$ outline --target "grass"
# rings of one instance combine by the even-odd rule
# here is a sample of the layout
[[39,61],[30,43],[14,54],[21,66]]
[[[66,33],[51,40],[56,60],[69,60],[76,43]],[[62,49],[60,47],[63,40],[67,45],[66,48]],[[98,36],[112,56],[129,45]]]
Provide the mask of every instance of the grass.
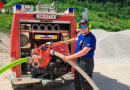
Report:
[[10,34],[11,30],[12,22],[13,15],[11,14],[0,14],[0,32],[1,32],[5,33]]
[[[126,29],[130,29],[130,20],[128,19],[123,19],[116,17],[108,15],[106,12],[100,12],[89,10],[88,9],[88,14],[89,22],[91,25],[92,26],[91,29],[103,29],[107,31],[114,31],[112,32],[121,31]],[[13,15],[11,14],[1,14],[0,12],[0,32],[1,32],[5,33],[10,34],[11,30],[12,21]],[[72,7],[74,8],[76,23],[78,23],[82,18],[82,11],[86,10],[85,9],[84,7],[72,5],[64,4],[57,4],[57,7],[59,12],[63,12],[67,10],[68,7]]]

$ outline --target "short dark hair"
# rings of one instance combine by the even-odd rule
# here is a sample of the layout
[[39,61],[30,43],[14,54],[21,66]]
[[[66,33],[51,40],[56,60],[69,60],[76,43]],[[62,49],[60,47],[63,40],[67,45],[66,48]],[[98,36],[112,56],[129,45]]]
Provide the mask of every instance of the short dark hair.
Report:
[[79,28],[81,24],[88,24],[89,26],[88,20],[84,19],[82,20],[80,20],[79,23]]

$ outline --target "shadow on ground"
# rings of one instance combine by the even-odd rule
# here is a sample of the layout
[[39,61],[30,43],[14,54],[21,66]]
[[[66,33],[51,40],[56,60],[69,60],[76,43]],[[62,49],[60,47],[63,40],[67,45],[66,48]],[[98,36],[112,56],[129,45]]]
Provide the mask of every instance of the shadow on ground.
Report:
[[[103,75],[99,74],[101,73],[95,72],[94,71],[93,78],[94,81],[100,89],[101,90],[129,90],[127,85],[121,83],[116,80],[117,79],[112,79]],[[50,88],[35,88],[37,89],[32,88],[20,89],[14,89],[17,90],[74,90],[74,83],[72,82],[71,84],[63,86]]]
[[101,73],[95,72],[94,71],[93,78],[94,81],[100,89],[101,90],[128,90],[128,86],[124,84],[119,82],[115,79],[111,79],[110,77],[106,77],[106,76],[99,74]]

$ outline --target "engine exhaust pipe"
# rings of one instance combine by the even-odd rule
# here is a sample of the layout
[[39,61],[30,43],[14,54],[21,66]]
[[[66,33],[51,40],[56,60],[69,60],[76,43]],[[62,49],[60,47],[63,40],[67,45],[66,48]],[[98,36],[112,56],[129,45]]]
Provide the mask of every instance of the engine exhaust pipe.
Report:
[[[92,80],[82,69],[71,60],[67,62],[69,64],[79,72],[90,84],[94,89],[95,90],[100,90]],[[62,59],[63,60],[64,55],[60,53],[53,50],[51,50],[50,53],[52,55],[54,55]]]
[[35,31],[39,29],[39,25],[37,24],[33,24],[32,27],[33,31],[34,29]]

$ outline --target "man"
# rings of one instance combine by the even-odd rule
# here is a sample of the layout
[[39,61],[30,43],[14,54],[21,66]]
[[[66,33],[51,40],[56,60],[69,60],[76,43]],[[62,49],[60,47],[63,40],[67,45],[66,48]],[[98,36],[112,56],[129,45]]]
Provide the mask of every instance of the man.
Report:
[[[64,61],[68,61],[74,59],[76,59],[76,62],[80,67],[81,68],[92,78],[92,74],[94,66],[94,53],[96,46],[96,39],[94,35],[89,31],[88,25],[89,25],[87,21],[88,20],[82,20],[79,22],[79,26],[81,30],[80,33],[77,38],[73,38],[69,40],[65,41],[61,41],[61,43],[65,43],[69,44],[67,43],[77,42],[76,47],[76,53],[72,55],[68,56],[66,56],[64,57]],[[75,72],[75,81],[74,79],[75,90],[92,90],[92,88],[90,84],[76,71]]]

